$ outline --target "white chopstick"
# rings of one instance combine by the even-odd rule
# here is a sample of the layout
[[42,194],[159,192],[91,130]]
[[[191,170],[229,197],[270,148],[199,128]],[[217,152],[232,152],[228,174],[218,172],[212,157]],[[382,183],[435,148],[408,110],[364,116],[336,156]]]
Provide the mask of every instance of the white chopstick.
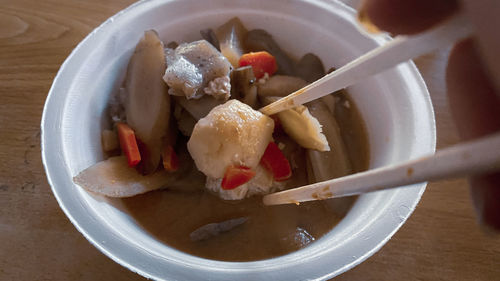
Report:
[[260,109],[263,114],[271,115],[290,108],[303,104],[354,84],[359,81],[365,78],[383,71],[398,64],[440,48],[446,47],[459,40],[467,37],[472,34],[472,29],[468,22],[462,14],[458,14],[448,20],[444,23],[426,32],[412,36],[398,36],[393,40],[361,56],[333,72],[305,87],[283,98]]
[[272,205],[293,203],[354,195],[402,186],[428,181],[465,176],[495,171],[500,169],[500,132],[469,142],[463,143],[440,150],[436,154],[409,161],[401,164],[379,168],[343,177],[271,194],[264,196],[263,201],[265,205]]

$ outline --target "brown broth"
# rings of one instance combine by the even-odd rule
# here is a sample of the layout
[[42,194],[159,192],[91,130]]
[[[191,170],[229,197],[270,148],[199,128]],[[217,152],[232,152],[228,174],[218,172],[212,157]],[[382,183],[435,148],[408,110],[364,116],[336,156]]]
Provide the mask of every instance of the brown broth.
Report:
[[[161,242],[184,252],[204,258],[228,261],[251,261],[275,257],[295,251],[306,246],[307,242],[296,239],[295,234],[298,227],[304,230],[317,240],[332,229],[345,215],[355,201],[355,197],[303,203],[296,205],[264,206],[261,202],[261,197],[255,197],[236,202],[224,201],[206,191],[203,187],[204,183],[200,182],[200,190],[188,192],[169,190],[156,191],[122,200],[129,213],[144,229]],[[337,95],[339,100],[335,108],[335,114],[355,171],[358,172],[367,169],[369,160],[369,152],[368,139],[364,123],[352,100],[343,93]],[[233,229],[211,238],[195,242],[191,241],[189,233],[206,224],[223,221],[246,216],[249,220]],[[303,184],[307,178],[305,162],[295,159],[292,164],[294,176],[287,188]],[[294,157],[304,157],[303,149],[297,148]],[[342,105],[345,100],[349,100],[349,108]],[[295,147],[290,142],[285,147]]]

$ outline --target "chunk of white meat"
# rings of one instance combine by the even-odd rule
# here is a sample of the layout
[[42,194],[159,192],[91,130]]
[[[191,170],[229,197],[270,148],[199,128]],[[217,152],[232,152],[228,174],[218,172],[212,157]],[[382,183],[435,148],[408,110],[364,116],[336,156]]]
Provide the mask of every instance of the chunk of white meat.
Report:
[[274,123],[271,118],[253,109],[249,106],[236,100],[230,100],[224,104],[216,107],[211,110],[207,116],[199,120],[195,126],[187,146],[190,153],[198,169],[209,177],[218,179],[223,177],[227,167],[231,165],[238,165],[247,167],[252,169],[256,168],[267,146],[271,140],[274,127]]
[[278,191],[284,189],[285,185],[283,182],[278,182],[274,181],[273,175],[261,165],[258,165],[255,170],[256,174],[250,181],[233,189],[229,190],[222,189],[221,185],[222,179],[220,178],[215,178],[207,177],[207,179],[205,187],[212,192],[217,195],[221,198],[225,200],[239,200],[256,195],[262,195],[267,194]]
[[183,96],[189,99],[196,99],[200,98],[204,95],[211,95],[220,99],[225,99],[229,98],[230,90],[229,76],[231,68],[231,64],[218,50],[205,40],[201,40],[190,43],[185,43],[180,45],[174,50],[170,49],[166,49],[166,54],[167,68],[163,77],[164,80],[170,88],[168,94],[179,96]]

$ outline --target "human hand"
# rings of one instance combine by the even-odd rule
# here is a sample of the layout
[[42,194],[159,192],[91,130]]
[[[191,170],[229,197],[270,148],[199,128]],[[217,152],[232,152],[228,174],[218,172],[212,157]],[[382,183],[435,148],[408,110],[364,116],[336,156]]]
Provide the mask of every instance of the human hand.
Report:
[[[494,0],[477,1],[473,0],[404,0],[365,0],[359,12],[360,21],[391,33],[395,35],[400,34],[414,34],[428,29],[444,20],[460,10],[466,14],[475,29],[474,37],[462,41],[456,44],[452,50],[449,58],[446,75],[447,89],[451,111],[460,136],[462,140],[471,140],[500,130],[500,37],[497,32],[500,27],[500,1]],[[480,176],[469,178],[472,197],[480,222],[484,225],[500,231],[500,173]]]

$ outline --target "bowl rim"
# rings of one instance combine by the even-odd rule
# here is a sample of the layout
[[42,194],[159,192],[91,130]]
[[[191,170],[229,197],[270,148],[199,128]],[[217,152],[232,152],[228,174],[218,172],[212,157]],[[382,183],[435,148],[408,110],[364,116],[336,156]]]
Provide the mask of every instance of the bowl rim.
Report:
[[[51,86],[45,102],[41,120],[41,147],[42,161],[49,185],[60,207],[71,222],[83,236],[104,254],[119,264],[145,277],[155,279],[161,279],[166,278],[148,272],[141,266],[132,264],[116,252],[116,247],[131,247],[122,241],[105,243],[105,241],[113,241],[112,237],[103,241],[102,237],[114,236],[111,232],[99,231],[100,241],[96,239],[96,232],[90,233],[85,225],[92,220],[91,213],[85,210],[86,206],[82,205],[68,205],[61,191],[58,177],[64,171],[71,179],[71,174],[63,163],[65,162],[63,154],[58,145],[62,139],[49,139],[51,130],[57,132],[58,128],[50,121],[63,119],[62,108],[58,108],[59,103],[55,97],[61,85],[65,85],[64,77],[71,68],[71,64],[75,56],[98,34],[104,33],[107,27],[113,23],[116,19],[139,7],[158,0],[141,0],[133,4],[113,15],[87,35],[72,51],[62,64]],[[384,233],[385,238],[378,242],[372,249],[361,256],[357,257],[339,269],[321,277],[323,280],[347,271],[365,260],[379,250],[405,222],[411,214],[418,203],[425,189],[426,183],[415,185],[413,200],[406,215],[394,225],[388,233]],[[428,108],[431,117],[429,121],[432,128],[430,135],[430,152],[434,152],[436,147],[436,132],[434,112],[426,84],[414,63],[410,61],[407,65],[424,93],[430,108]],[[330,6],[334,5],[353,15],[356,11],[344,3],[337,0],[306,0],[310,2],[315,2]],[[245,262],[234,262],[212,261],[216,264],[241,264],[258,263],[263,261]],[[121,253],[137,253],[137,248],[123,250]],[[158,259],[161,257],[149,257],[153,259]],[[150,253],[142,254],[151,256]],[[177,0],[170,0],[171,3]]]

